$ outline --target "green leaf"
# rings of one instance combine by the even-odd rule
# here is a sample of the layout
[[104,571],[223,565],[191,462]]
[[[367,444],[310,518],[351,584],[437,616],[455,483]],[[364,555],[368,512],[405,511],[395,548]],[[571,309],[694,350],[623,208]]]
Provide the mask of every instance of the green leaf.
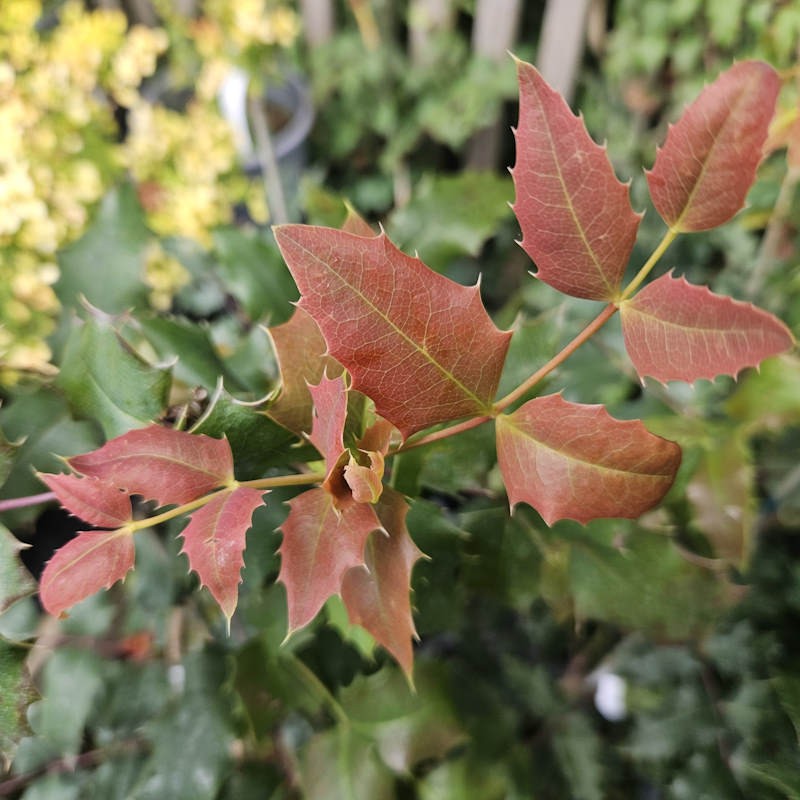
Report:
[[415,677],[416,693],[412,693],[400,672],[388,668],[368,676],[359,676],[340,693],[340,701],[349,718],[358,726],[358,730],[374,740],[384,763],[397,773],[408,773],[421,763],[433,759],[440,759],[466,739],[450,703],[448,688],[449,677],[436,664],[422,662],[417,664]]
[[394,777],[378,758],[374,745],[369,739],[358,734],[348,727],[341,727],[312,737],[302,752],[300,766],[304,800],[394,800]]
[[800,358],[793,355],[785,355],[764,360],[758,370],[750,370],[740,382],[735,391],[725,403],[725,411],[736,420],[747,426],[749,431],[756,432],[778,430],[786,426],[800,421]]
[[9,442],[6,438],[2,430],[0,430],[0,486],[2,486],[12,469],[16,452],[20,446],[21,442]]
[[109,439],[123,434],[131,429],[144,426],[156,419],[166,406],[171,380],[170,370],[152,366],[132,350],[116,331],[110,319],[94,311],[86,321],[77,323],[68,339],[58,381],[76,415],[82,418],[96,421]]
[[230,759],[229,751],[233,738],[229,716],[232,698],[226,695],[229,677],[225,659],[220,653],[201,652],[188,655],[181,664],[184,686],[175,706],[149,727],[153,750],[149,764],[152,774],[136,796],[137,800],[212,800],[216,798],[227,771]]
[[553,744],[557,759],[570,787],[572,796],[581,800],[603,800],[604,796],[602,788],[604,771],[602,761],[601,740],[584,715],[577,713],[570,713],[561,717],[558,722],[558,730],[554,737]]
[[192,429],[192,433],[205,434],[216,438],[227,437],[233,454],[236,476],[240,481],[261,477],[267,469],[317,458],[316,451],[308,445],[294,449],[297,440],[297,436],[264,414],[249,406],[239,403],[226,392],[219,387],[202,419]]
[[[26,708],[34,699],[36,695],[25,664],[28,650],[10,645],[0,639],[0,764],[3,756],[10,757],[20,737],[27,732]],[[0,588],[4,585],[0,574]]]
[[142,279],[144,267],[144,250],[151,237],[145,225],[143,213],[133,187],[127,184],[106,195],[92,224],[81,238],[61,252],[59,259],[61,277],[55,288],[62,305],[76,308],[82,295],[93,305],[104,309],[110,313],[120,313],[146,302],[147,291]]
[[687,638],[704,630],[734,598],[734,592],[716,574],[687,561],[666,535],[649,531],[623,521],[615,521],[590,524],[583,535],[570,524],[558,528],[559,533],[575,532],[580,543],[572,547],[569,569],[569,577],[578,618],[603,620],[669,638]]
[[156,350],[161,361],[165,363],[174,362],[173,373],[176,379],[191,387],[201,386],[210,391],[214,390],[220,378],[224,379],[225,384],[232,390],[241,390],[245,388],[223,362],[210,338],[208,329],[204,326],[183,319],[152,316],[138,317],[138,322],[146,337]]
[[[62,397],[47,387],[32,393],[22,392],[12,397],[11,401],[0,410],[0,422],[10,438],[21,442],[14,462],[5,483],[0,490],[0,499],[15,498],[44,492],[45,488],[35,475],[34,470],[41,472],[57,472],[63,469],[63,463],[55,454],[67,456],[92,450],[99,444],[97,432],[92,424],[74,421]],[[11,526],[40,512],[38,507],[6,514],[5,522]]]
[[285,267],[279,251],[270,233],[245,232],[237,228],[220,228],[213,233],[214,245],[219,257],[219,271],[228,290],[242,305],[250,319],[256,321],[267,321],[271,326],[286,321],[292,313],[291,302],[297,299],[298,295],[291,276]]
[[37,733],[50,742],[64,755],[76,754],[80,749],[86,723],[102,691],[102,661],[92,652],[71,647],[63,647],[56,650],[45,665],[43,673],[40,717],[35,727]]
[[460,758],[456,760],[449,760],[443,763],[424,776],[417,784],[420,800],[503,800],[514,795],[509,786],[509,781],[504,764],[492,764],[489,770],[482,764],[476,764],[466,758]]
[[410,202],[394,211],[387,223],[389,232],[400,248],[407,250],[416,248],[424,261],[434,269],[441,270],[455,257],[463,255],[477,256],[485,242],[494,236],[500,224],[511,217],[511,210],[508,204],[513,198],[513,188],[509,177],[487,172],[465,172],[455,176],[424,176],[415,190]]
[[4,527],[0,524],[0,613],[4,612],[7,608],[19,599],[34,592],[37,584],[19,559],[19,551],[27,546],[20,542]]

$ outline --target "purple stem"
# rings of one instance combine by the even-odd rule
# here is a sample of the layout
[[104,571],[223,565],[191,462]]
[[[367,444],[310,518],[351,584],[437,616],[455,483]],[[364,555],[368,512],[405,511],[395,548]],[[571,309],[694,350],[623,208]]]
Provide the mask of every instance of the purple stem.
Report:
[[4,500],[0,500],[0,513],[12,510],[40,504],[51,501],[56,499],[56,495],[52,492],[46,492],[40,494],[23,497]]

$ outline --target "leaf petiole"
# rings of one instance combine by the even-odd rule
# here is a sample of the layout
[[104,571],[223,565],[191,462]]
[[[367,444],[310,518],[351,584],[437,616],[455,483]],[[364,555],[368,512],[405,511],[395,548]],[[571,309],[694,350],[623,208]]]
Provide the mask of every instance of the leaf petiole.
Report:
[[627,299],[637,290],[678,235],[681,232],[673,228],[669,228],[658,245],[636,275],[623,291],[620,296],[618,302],[621,302]]
[[309,473],[305,474],[286,475],[245,481],[233,481],[229,484],[192,501],[178,506],[151,517],[131,522],[125,526],[131,533],[160,524],[202,507],[223,492],[239,487],[243,487],[266,490],[285,486],[304,485],[322,482],[325,478],[325,473]]

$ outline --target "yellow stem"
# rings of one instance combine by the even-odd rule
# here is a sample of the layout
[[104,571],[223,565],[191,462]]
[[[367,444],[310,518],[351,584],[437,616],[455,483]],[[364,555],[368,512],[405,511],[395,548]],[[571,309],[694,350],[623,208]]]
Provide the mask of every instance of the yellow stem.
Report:
[[672,228],[669,228],[659,244],[637,274],[620,295],[619,302],[623,301],[630,297],[639,287],[649,274],[671,244],[678,235],[679,231]]
[[612,302],[554,357],[533,374],[516,389],[494,404],[493,415],[496,416],[520,398],[563,362],[602,327],[617,311],[617,305]]

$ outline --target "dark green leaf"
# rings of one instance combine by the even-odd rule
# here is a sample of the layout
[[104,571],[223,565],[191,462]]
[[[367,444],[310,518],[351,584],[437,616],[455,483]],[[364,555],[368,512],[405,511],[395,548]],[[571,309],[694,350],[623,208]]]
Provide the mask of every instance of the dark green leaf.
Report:
[[219,257],[219,269],[226,287],[241,304],[252,321],[264,321],[271,326],[287,320],[292,312],[291,302],[298,298],[297,290],[270,233],[246,232],[237,228],[225,228],[214,231],[214,244]]
[[208,652],[190,654],[182,662],[184,686],[178,703],[149,728],[153,751],[149,764],[152,773],[136,796],[137,800],[212,800],[216,797],[228,769],[230,761],[229,749],[233,739],[230,719],[231,697],[227,696],[228,675],[224,657],[220,654]]
[[102,428],[108,439],[121,435],[134,428],[145,426],[157,418],[166,406],[171,380],[170,370],[152,366],[132,350],[116,331],[110,320],[93,310],[86,321],[77,322],[67,342],[58,382],[77,416],[96,421]]
[[26,713],[27,706],[35,699],[36,694],[26,668],[25,661],[29,650],[13,646],[0,639],[0,764],[3,756],[10,757],[21,736],[27,732]]
[[42,699],[40,707],[40,718],[35,726],[36,732],[52,744],[64,755],[71,755],[79,752],[86,723],[102,691],[102,661],[90,651],[67,647],[56,649],[45,665],[42,684]]
[[597,734],[584,716],[578,713],[572,713],[563,716],[559,719],[557,732],[554,737],[553,746],[561,768],[571,789],[571,796],[579,800],[603,800],[604,795],[602,790],[603,776],[604,772],[601,759],[601,743]]
[[410,202],[393,213],[388,221],[388,232],[401,249],[418,251],[421,258],[434,269],[441,269],[456,256],[465,255],[477,256],[485,242],[495,234],[500,223],[512,215],[508,205],[513,195],[513,186],[508,176],[502,177],[492,173],[476,173],[466,172],[456,176],[425,177],[416,188]]
[[237,479],[244,480],[261,477],[267,468],[301,462],[309,458],[316,458],[315,451],[309,446],[293,449],[297,437],[264,414],[251,407],[238,403],[221,388],[215,395],[207,412],[193,429],[194,433],[206,434],[216,438],[226,435],[232,449]]
[[[0,421],[11,439],[21,441],[15,460],[5,483],[0,490],[0,499],[16,498],[45,492],[46,488],[36,477],[34,471],[49,472],[63,471],[63,464],[55,454],[65,457],[92,450],[100,443],[97,429],[92,424],[74,421],[63,398],[48,388],[42,388],[32,393],[21,393],[12,397],[11,401],[0,410]],[[16,511],[6,514],[6,523],[11,526],[40,512],[40,507]]]
[[19,553],[25,546],[14,537],[4,526],[0,525],[0,613],[4,612],[9,606],[22,597],[33,593],[36,588],[36,584],[29,572],[23,565],[19,558]]
[[112,313],[122,313],[131,307],[145,303],[147,291],[142,279],[144,270],[144,250],[151,236],[146,227],[142,210],[133,187],[129,184],[112,191],[105,197],[92,224],[82,237],[63,251],[59,260],[62,275],[55,288],[63,306],[70,308],[78,306],[82,295],[93,305]]
[[141,316],[138,321],[146,337],[156,350],[161,361],[165,363],[174,362],[173,373],[176,379],[191,387],[202,386],[210,392],[214,390],[221,377],[230,390],[239,391],[245,388],[224,364],[210,338],[206,327],[183,319],[152,316]]

